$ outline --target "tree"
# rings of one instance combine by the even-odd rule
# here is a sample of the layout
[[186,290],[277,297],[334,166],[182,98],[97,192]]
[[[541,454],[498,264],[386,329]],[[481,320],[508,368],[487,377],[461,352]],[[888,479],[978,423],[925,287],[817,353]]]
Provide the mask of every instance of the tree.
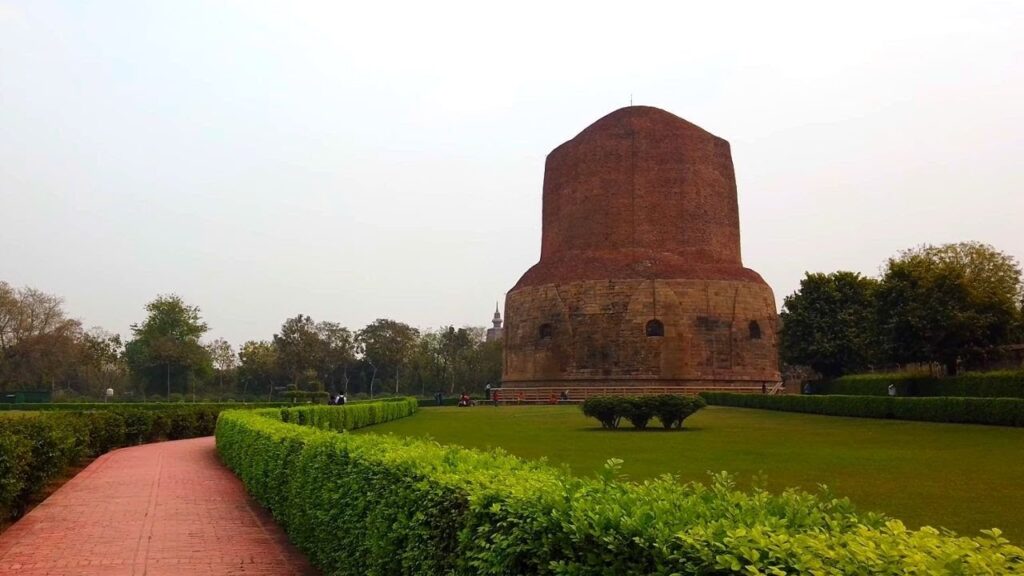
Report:
[[74,376],[82,333],[81,325],[77,320],[69,319],[63,309],[63,299],[30,287],[15,289],[0,281],[0,383],[5,386],[28,387],[47,387],[54,390],[58,381],[66,382]]
[[95,397],[103,397],[107,388],[114,389],[116,393],[125,393],[126,371],[123,355],[124,345],[120,336],[106,331],[98,327],[94,327],[82,335],[78,368],[80,387],[79,392]]
[[224,338],[218,338],[207,344],[205,347],[210,357],[214,369],[218,377],[219,386],[222,390],[224,386],[223,381],[225,375],[230,373],[237,367],[237,359],[234,351],[230,344]]
[[[320,362],[319,372],[321,380],[327,383],[332,391],[337,391],[336,383],[340,380],[347,391],[347,366],[355,362],[355,345],[354,336],[350,330],[337,323],[324,321],[316,324],[315,328],[318,335],[321,349],[317,356]],[[340,368],[340,379],[338,372]]]
[[309,376],[312,370],[314,380],[316,380],[315,372],[321,361],[320,355],[323,350],[319,332],[311,317],[300,314],[295,317],[287,319],[282,325],[280,333],[273,336],[273,341],[277,354],[279,365],[291,380],[291,386],[299,390],[300,384],[310,380]]
[[243,396],[250,392],[250,383],[254,384],[252,392],[258,390],[265,385],[263,389],[267,392],[268,398],[272,397],[274,385],[280,371],[278,366],[277,351],[274,345],[267,341],[247,341],[242,345],[238,354],[239,358],[239,377],[243,385]]
[[406,324],[388,319],[377,319],[358,332],[356,336],[358,351],[369,364],[373,371],[369,383],[372,395],[372,387],[376,378],[389,379],[397,379],[401,366],[407,363],[411,355],[419,335],[419,331]]
[[948,374],[956,374],[959,359],[1009,342],[1015,325],[1020,322],[1022,290],[1021,269],[1015,258],[977,241],[937,246],[924,246],[902,252],[887,262],[878,293],[878,324],[888,356],[895,362],[939,362],[945,366]]
[[454,394],[457,376],[473,349],[475,341],[470,330],[466,328],[461,328],[457,330],[451,325],[441,331],[441,357],[449,377],[449,394]]
[[159,393],[161,382],[169,398],[174,381],[182,392],[186,394],[188,385],[195,378],[205,377],[212,372],[212,363],[209,353],[200,343],[200,339],[209,327],[202,321],[199,307],[186,305],[178,295],[162,295],[146,305],[147,319],[141,324],[131,325],[134,339],[126,345],[125,355],[129,366],[134,376],[141,381],[149,393]]
[[807,365],[823,375],[830,378],[863,369],[874,361],[877,349],[874,326],[875,316],[875,297],[878,281],[853,272],[840,271],[829,274],[807,273],[796,292],[786,297],[780,315],[782,322],[780,353],[783,361],[790,364]]

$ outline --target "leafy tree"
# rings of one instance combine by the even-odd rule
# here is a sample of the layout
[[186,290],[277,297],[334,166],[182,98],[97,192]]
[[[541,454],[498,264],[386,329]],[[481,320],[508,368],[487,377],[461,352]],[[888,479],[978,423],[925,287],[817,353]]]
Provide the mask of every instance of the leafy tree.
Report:
[[947,373],[956,374],[959,360],[972,353],[1009,342],[1015,325],[1020,321],[1022,292],[1021,269],[1015,258],[977,241],[935,246],[924,246],[902,252],[887,262],[878,293],[878,323],[887,354],[894,362],[939,362],[946,366]]
[[172,381],[184,394],[188,390],[187,386],[193,379],[208,376],[212,371],[212,363],[209,353],[200,343],[200,338],[208,329],[207,324],[202,321],[199,308],[185,304],[181,298],[175,295],[162,295],[146,305],[147,317],[143,323],[131,325],[134,339],[126,345],[125,355],[130,369],[135,377],[144,385],[147,392],[158,393],[162,383],[169,398],[172,390]]
[[875,297],[878,281],[853,272],[840,271],[828,274],[807,272],[798,290],[785,298],[781,315],[783,326],[780,341],[780,353],[784,362],[809,366],[826,377],[833,377],[863,369],[875,359],[877,349],[874,326],[875,314]]
[[333,392],[338,390],[337,382],[342,382],[346,392],[348,379],[347,370],[349,365],[355,363],[355,341],[354,336],[350,330],[334,322],[318,322],[316,328],[321,349],[318,354],[320,379],[326,383]]
[[15,289],[4,282],[0,282],[0,385],[18,388],[30,388],[47,387],[55,391],[58,382],[67,383],[74,377],[82,331],[80,323],[66,316],[61,298],[30,287]]
[[224,338],[218,338],[205,345],[206,350],[210,357],[215,372],[218,378],[219,388],[224,389],[224,375],[231,375],[237,366],[238,361],[232,346]]
[[279,370],[277,356],[277,350],[271,342],[265,341],[247,341],[242,345],[238,354],[239,358],[239,377],[243,386],[243,396],[255,391],[267,392],[268,398],[272,397],[274,385],[279,376]]
[[410,359],[419,335],[418,330],[406,324],[388,319],[377,319],[358,332],[356,336],[357,349],[372,370],[369,383],[371,391],[376,379],[396,381],[399,375],[399,371]]
[[280,333],[274,335],[273,340],[274,346],[277,352],[277,359],[281,368],[291,381],[291,386],[296,389],[300,388],[300,383],[310,381],[310,371],[314,372],[312,380],[316,380],[315,372],[321,361],[321,355],[323,348],[320,335],[315,324],[310,316],[300,314],[295,317],[287,319],[282,325]]
[[441,332],[441,356],[446,371],[449,376],[449,394],[454,394],[457,377],[464,367],[476,344],[480,339],[474,339],[470,329],[462,328],[456,330],[453,326],[449,326]]
[[127,370],[123,356],[124,345],[119,335],[95,327],[82,334],[79,359],[77,368],[79,376],[80,388],[79,392],[95,397],[102,397],[107,388],[115,389],[115,393],[125,393]]

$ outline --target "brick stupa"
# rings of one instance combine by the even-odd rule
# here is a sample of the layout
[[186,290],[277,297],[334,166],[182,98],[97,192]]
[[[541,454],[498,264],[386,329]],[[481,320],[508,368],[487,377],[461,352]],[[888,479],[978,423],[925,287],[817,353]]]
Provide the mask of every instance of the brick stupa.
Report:
[[634,106],[611,112],[547,156],[543,193],[543,229],[540,261],[524,274],[506,297],[503,382],[507,386],[755,386],[778,383],[777,318],[773,292],[759,274],[742,266],[736,185],[729,143],[682,119],[658,108]]

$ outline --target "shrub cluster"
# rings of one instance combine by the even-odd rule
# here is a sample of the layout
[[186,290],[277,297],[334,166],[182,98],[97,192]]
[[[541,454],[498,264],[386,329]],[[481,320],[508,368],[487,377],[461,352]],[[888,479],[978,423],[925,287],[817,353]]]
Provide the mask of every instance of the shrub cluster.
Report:
[[758,395],[712,392],[700,393],[709,404],[841,416],[955,423],[966,423],[1007,426],[1024,426],[1024,399],[1014,398],[974,398],[952,397],[918,398],[834,395],[824,396],[790,395]]
[[157,405],[131,405],[98,404],[104,408],[81,411],[66,410],[0,413],[0,516],[7,518],[18,517],[33,494],[82,458],[98,455],[115,448],[167,439],[179,439],[211,435],[214,431],[218,415],[225,405],[164,404]]
[[498,452],[482,452],[420,439],[368,434],[341,434],[280,421],[282,410],[226,411],[217,424],[217,446],[223,460],[239,475],[252,495],[271,511],[294,541],[325,574],[486,575],[555,574],[559,575],[854,574],[1009,574],[1024,571],[1024,550],[1010,544],[995,530],[970,539],[926,528],[915,532],[882,515],[855,513],[848,501],[791,490],[778,494],[738,491],[727,476],[718,476],[710,486],[696,483],[682,485],[670,475],[640,484],[617,480],[614,461],[598,478],[574,478],[565,470]]
[[1024,371],[997,371],[980,373],[966,373],[955,376],[940,378],[926,375],[898,373],[849,375],[830,381],[816,382],[811,385],[811,392],[817,394],[860,395],[887,396],[889,384],[896,386],[897,396],[1012,398],[1024,398]]
[[271,407],[291,405],[291,402],[271,402],[253,403],[231,402],[201,402],[197,403],[185,402],[121,402],[117,403],[75,402],[63,402],[59,403],[26,403],[22,404],[0,403],[0,411],[68,411],[66,412],[109,410],[137,410],[160,411],[177,408],[195,409],[200,408],[221,410],[233,408],[250,408]]
[[382,401],[349,404],[339,407],[311,405],[280,409],[280,421],[340,432],[347,430],[352,430],[401,418],[411,415],[419,408],[416,398],[390,398]]
[[626,419],[637,429],[645,429],[651,420],[656,417],[665,429],[680,428],[685,419],[707,404],[702,398],[695,396],[665,395],[653,395],[649,396],[598,396],[587,398],[581,406],[584,415],[597,419],[604,428],[617,429],[622,419]]
[[327,403],[330,397],[330,393],[326,391],[312,391],[290,390],[283,393],[281,395],[295,403]]

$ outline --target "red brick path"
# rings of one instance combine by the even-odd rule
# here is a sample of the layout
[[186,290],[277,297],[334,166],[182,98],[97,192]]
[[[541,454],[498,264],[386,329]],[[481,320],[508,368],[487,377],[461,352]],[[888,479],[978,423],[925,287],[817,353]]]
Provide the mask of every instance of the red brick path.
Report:
[[117,450],[103,455],[0,536],[0,575],[150,575],[293,575],[316,574],[302,554],[289,544],[283,532],[247,494],[239,480],[217,460],[213,437],[159,443]]

